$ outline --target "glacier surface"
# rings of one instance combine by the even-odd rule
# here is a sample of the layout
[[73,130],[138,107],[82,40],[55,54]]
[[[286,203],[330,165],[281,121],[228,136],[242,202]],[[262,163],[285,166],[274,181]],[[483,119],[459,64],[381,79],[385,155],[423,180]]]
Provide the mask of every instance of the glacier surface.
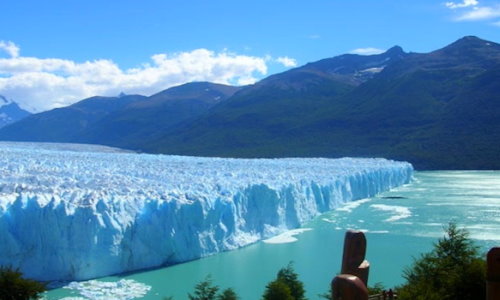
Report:
[[106,147],[83,145],[20,143],[0,143],[0,264],[18,267],[26,276],[41,280],[83,280],[107,275],[177,263],[244,246],[298,227],[321,213],[335,208],[344,203],[373,196],[378,193],[409,182],[413,172],[412,164],[382,159],[359,159],[353,158],[327,159],[321,158],[243,159],[204,158],[128,153]]

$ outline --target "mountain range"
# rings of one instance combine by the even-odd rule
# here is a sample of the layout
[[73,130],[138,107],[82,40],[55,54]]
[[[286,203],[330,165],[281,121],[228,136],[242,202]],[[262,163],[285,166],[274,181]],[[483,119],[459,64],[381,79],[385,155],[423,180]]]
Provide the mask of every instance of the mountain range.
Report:
[[0,95],[0,128],[20,120],[30,115],[31,113],[19,107],[17,103],[6,98]]
[[314,62],[264,79],[251,86],[235,87],[205,83],[192,83],[169,89],[150,97],[130,96],[111,98],[96,97],[84,100],[71,106],[34,115],[0,129],[0,140],[96,143],[155,153],[207,156],[246,157],[339,157],[343,156],[380,157],[409,161],[418,169],[500,169],[500,83],[500,44],[469,36],[430,53],[406,53],[398,45],[381,54],[367,56],[347,54]]
[[121,95],[117,97],[93,97],[85,99],[67,107],[59,108],[33,115],[19,122],[12,124],[0,132],[0,139],[14,141],[60,142],[87,143],[109,145],[127,148],[139,149],[143,141],[157,138],[167,129],[182,122],[194,119],[213,106],[226,99],[241,88],[204,82],[195,82],[172,88],[148,97],[139,95]]

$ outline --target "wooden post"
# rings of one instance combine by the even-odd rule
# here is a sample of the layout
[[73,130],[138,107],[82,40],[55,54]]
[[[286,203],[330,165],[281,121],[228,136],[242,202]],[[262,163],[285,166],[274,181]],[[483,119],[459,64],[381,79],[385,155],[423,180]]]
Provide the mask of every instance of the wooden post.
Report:
[[500,300],[500,247],[492,247],[489,251],[487,255],[487,271],[486,278],[487,282],[486,299],[489,300]]
[[369,262],[365,258],[367,246],[366,238],[363,232],[360,231],[348,230],[345,235],[343,255],[342,264],[341,274],[350,274],[358,277],[367,287],[369,272]]
[[366,285],[357,277],[353,275],[345,274],[341,274],[334,278],[331,284],[332,296],[331,294],[333,300],[368,300],[368,291]]

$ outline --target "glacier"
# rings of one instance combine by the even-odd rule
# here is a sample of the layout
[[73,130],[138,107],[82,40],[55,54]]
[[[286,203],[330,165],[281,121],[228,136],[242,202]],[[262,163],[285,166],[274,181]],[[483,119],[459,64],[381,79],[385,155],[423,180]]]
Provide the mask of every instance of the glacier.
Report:
[[131,153],[108,147],[88,145],[0,142],[0,265],[9,265],[20,269],[27,277],[47,281],[83,280],[131,271],[174,264],[241,247],[299,227],[316,216],[350,201],[371,197],[381,192],[408,183],[411,179],[414,169],[410,163],[376,158],[342,158],[336,159],[314,158],[244,159],[188,157]]

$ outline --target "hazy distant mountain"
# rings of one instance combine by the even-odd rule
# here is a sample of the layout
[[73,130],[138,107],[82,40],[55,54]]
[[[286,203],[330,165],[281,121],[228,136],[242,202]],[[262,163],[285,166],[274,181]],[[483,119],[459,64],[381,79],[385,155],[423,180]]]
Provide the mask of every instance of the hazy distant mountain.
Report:
[[150,97],[122,94],[118,97],[94,97],[83,100],[70,106],[36,114],[0,130],[0,139],[18,141],[70,142],[89,143],[95,143],[132,148],[157,134],[161,134],[166,128],[199,115],[215,104],[225,99],[240,88],[208,83],[191,83],[166,90]]
[[93,97],[86,99],[67,107],[54,109],[52,110],[32,115],[20,121],[5,127],[0,130],[0,139],[5,140],[20,141],[59,142],[79,142],[81,134],[90,126],[115,111],[122,109],[128,104],[146,99],[144,96],[132,95],[134,96],[114,97]]
[[18,104],[0,95],[0,128],[29,116],[30,114],[29,112],[22,109],[18,106]]
[[[381,55],[371,56],[346,55],[313,63],[300,68],[272,76],[253,86],[238,93],[192,124],[177,128],[147,146],[146,151],[191,155],[252,157],[303,156],[378,156],[407,160],[420,169],[479,169],[500,168],[500,118],[500,45],[473,37],[466,37],[442,49],[426,54],[404,54],[398,46]],[[373,69],[369,76],[360,76],[367,69]]]

